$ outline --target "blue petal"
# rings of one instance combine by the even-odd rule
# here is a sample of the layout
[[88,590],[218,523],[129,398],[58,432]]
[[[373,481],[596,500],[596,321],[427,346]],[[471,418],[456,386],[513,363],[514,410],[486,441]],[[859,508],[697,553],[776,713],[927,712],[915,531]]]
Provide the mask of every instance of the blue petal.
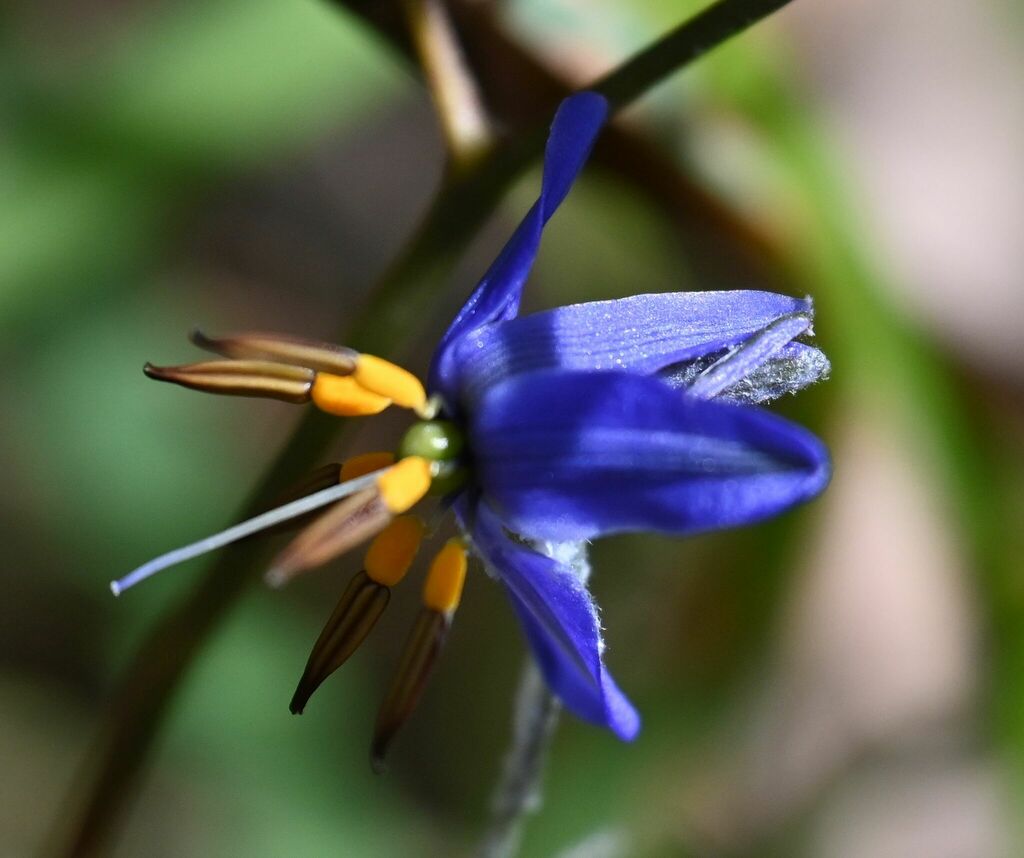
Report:
[[609,728],[623,740],[632,740],[639,731],[640,721],[636,710],[619,689],[603,664],[599,617],[590,593],[572,568],[511,539],[496,515],[483,503],[476,507],[472,525],[473,545],[486,564],[504,582],[542,673],[552,691],[570,711],[585,720]]
[[469,433],[477,484],[511,529],[535,540],[574,541],[616,532],[646,530],[683,534],[743,524],[766,518],[817,495],[827,484],[831,470],[826,449],[811,433],[784,419],[754,407],[697,399],[675,390],[657,378],[618,372],[574,373],[548,372],[515,376],[486,394],[471,415]]
[[545,369],[588,370],[625,370],[645,375],[674,365],[724,351],[743,342],[786,317],[799,314],[804,324],[788,327],[789,340],[810,326],[810,302],[764,291],[731,291],[652,294],[562,307],[473,330],[455,346],[461,375],[461,394],[465,403],[472,404],[482,393],[511,375]]
[[596,93],[583,92],[571,96],[562,102],[555,116],[547,142],[541,190],[538,199],[461,309],[442,338],[433,360],[429,377],[429,388],[453,396],[455,366],[449,349],[467,332],[481,325],[514,317],[517,313],[522,290],[538,251],[543,228],[565,197],[587,158],[607,115],[607,101]]

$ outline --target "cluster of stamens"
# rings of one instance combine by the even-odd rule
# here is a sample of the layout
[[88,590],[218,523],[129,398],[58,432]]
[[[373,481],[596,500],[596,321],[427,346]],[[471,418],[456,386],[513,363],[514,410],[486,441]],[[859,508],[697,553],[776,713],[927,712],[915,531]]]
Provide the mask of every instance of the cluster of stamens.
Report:
[[[196,345],[227,358],[174,367],[145,366],[147,376],[205,392],[272,398],[292,403],[312,403],[329,414],[348,417],[376,414],[393,405],[413,410],[420,418],[403,437],[397,453],[367,453],[317,471],[276,508],[209,538],[158,557],[111,585],[115,595],[165,568],[250,535],[306,522],[313,510],[327,507],[276,556],[264,578],[275,588],[371,539],[361,571],[352,579],[314,645],[290,705],[292,713],[301,713],[313,692],[354,653],[378,621],[390,599],[391,591],[407,574],[429,529],[422,519],[408,512],[428,493],[450,495],[466,481],[462,436],[455,424],[435,418],[439,409],[415,376],[386,360],[334,345],[269,334],[247,334],[214,339],[197,332],[191,338]],[[377,717],[371,755],[375,770],[381,768],[389,741],[416,706],[444,642],[461,595],[467,566],[467,550],[461,539],[452,538],[437,552],[429,566],[422,592],[423,607],[407,641],[394,678]]]

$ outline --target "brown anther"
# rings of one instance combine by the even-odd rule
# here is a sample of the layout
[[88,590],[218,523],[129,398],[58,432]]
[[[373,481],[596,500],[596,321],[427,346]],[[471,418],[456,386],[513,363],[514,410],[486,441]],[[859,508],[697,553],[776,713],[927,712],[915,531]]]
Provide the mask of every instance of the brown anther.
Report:
[[271,398],[296,404],[308,402],[315,373],[309,369],[262,361],[210,361],[174,367],[158,367],[148,363],[143,368],[148,377],[181,385],[192,389],[210,393]]
[[338,375],[349,375],[355,370],[359,356],[356,351],[342,346],[290,336],[255,332],[231,335],[219,338],[208,337],[198,329],[189,334],[191,341],[200,348],[235,359],[251,359],[269,361],[312,369]]
[[[272,504],[267,505],[267,509],[273,509],[335,485],[341,482],[342,464],[335,462],[323,466],[311,472],[278,495]],[[294,531],[311,524],[322,511],[316,510],[266,529],[258,536]]]
[[414,710],[420,699],[440,653],[451,624],[450,616],[428,609],[422,609],[406,642],[401,661],[390,688],[377,716],[371,748],[371,764],[376,774],[385,771],[385,756],[392,739]]
[[343,464],[339,462],[332,462],[315,469],[293,484],[285,491],[280,494],[270,508],[276,507],[332,486],[344,481],[341,475]]
[[393,516],[376,488],[369,488],[354,494],[331,507],[297,536],[275,559],[264,578],[270,586],[280,587],[298,574],[327,562],[376,534],[386,526]]
[[350,582],[313,647],[304,671],[290,704],[290,711],[294,714],[301,714],[308,700],[318,687],[352,655],[370,632],[385,609],[390,599],[390,588],[377,583],[370,579],[365,572],[360,572]]

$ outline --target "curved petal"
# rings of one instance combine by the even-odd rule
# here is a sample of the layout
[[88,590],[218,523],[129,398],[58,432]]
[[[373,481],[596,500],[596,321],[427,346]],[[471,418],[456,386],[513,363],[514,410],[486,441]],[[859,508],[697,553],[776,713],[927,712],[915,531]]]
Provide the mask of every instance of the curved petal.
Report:
[[698,399],[682,394],[657,378],[614,372],[580,373],[547,372],[513,377],[485,395],[471,416],[469,431],[477,484],[511,529],[533,540],[574,541],[616,532],[644,530],[683,534],[755,522],[818,495],[830,477],[829,455],[819,440],[801,427],[758,408]]
[[459,312],[442,338],[433,360],[429,375],[430,387],[450,396],[454,394],[454,376],[457,365],[449,351],[463,334],[477,327],[516,316],[523,286],[537,255],[543,228],[565,197],[584,164],[605,121],[608,108],[606,100],[596,93],[582,92],[565,99],[555,115],[546,146],[542,185],[539,197]]
[[460,372],[460,391],[465,403],[473,403],[484,392],[509,376],[546,369],[585,370],[624,370],[642,374],[653,373],[670,366],[724,351],[748,340],[793,314],[803,320],[784,329],[790,340],[810,327],[811,302],[764,291],[728,291],[649,294],[561,307],[473,330],[455,346]]
[[624,740],[632,740],[639,731],[640,721],[637,712],[612,679],[602,661],[603,644],[597,610],[590,594],[577,572],[571,567],[510,538],[497,516],[484,502],[475,508],[472,530],[473,545],[487,566],[505,585],[537,662],[550,688],[569,710],[586,721],[607,727]]

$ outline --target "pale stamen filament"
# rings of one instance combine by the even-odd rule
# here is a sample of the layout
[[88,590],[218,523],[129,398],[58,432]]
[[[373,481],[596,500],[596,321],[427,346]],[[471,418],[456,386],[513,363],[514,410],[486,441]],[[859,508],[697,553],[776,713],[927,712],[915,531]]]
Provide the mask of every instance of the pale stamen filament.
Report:
[[110,587],[115,596],[161,571],[226,546],[239,540],[342,499],[362,490],[376,485],[377,480],[390,469],[384,468],[354,479],[322,490],[263,513],[196,542],[173,550],[149,561],[121,578],[111,582]]

